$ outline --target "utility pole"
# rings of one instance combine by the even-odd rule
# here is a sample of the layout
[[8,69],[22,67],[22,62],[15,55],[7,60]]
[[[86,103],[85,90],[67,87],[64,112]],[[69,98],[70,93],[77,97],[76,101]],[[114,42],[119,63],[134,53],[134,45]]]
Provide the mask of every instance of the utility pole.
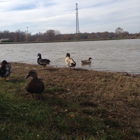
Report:
[[26,27],[27,29],[27,35],[28,33],[28,27]]
[[76,2],[76,33],[77,33],[81,32],[79,30],[79,25],[78,12],[78,4]]
[[26,41],[28,41],[28,27],[25,28],[27,28],[26,35]]

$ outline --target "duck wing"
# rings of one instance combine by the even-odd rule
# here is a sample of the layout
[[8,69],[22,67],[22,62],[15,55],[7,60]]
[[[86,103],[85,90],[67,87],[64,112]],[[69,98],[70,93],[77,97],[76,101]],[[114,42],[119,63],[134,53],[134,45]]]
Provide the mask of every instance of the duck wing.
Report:
[[82,63],[87,64],[91,63],[91,61],[89,60],[81,60]]
[[68,66],[71,67],[72,67],[76,66],[76,62],[71,58],[69,58]]
[[6,72],[7,71],[9,71],[11,73],[12,72],[12,68],[10,64],[9,63],[5,65]]
[[40,65],[46,65],[50,63],[50,60],[48,59],[39,59],[38,62]]

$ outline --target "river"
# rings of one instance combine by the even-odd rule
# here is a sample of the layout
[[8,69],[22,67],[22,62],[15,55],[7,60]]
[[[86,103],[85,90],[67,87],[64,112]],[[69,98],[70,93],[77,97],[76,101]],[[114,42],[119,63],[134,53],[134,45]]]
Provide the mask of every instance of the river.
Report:
[[[130,39],[126,40],[118,40],[96,41],[86,41],[70,42],[66,42],[44,43],[36,43],[14,44],[0,44],[0,63],[2,60],[6,60],[9,62],[19,62],[31,64],[37,64],[37,54],[40,53],[42,54],[42,58],[46,58],[51,60],[51,65],[53,66],[62,67],[66,67],[66,65],[64,61],[66,53],[68,52],[70,53],[72,58],[76,61],[76,68],[79,68],[102,71],[124,72],[128,72],[136,74],[140,74],[140,39]],[[92,61],[91,65],[87,65],[83,66],[80,61],[83,60],[90,58],[88,57],[92,57]]]

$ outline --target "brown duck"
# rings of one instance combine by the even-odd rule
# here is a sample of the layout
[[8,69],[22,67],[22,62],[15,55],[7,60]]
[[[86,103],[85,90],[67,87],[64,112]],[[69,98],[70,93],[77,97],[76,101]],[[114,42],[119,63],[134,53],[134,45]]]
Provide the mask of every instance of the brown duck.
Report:
[[27,78],[31,76],[32,77],[31,81],[27,84],[26,88],[27,92],[31,93],[31,94],[34,99],[33,93],[40,94],[42,97],[42,92],[43,92],[45,88],[44,84],[42,80],[38,78],[38,76],[35,70],[30,70],[28,74],[25,78]]
[[92,58],[90,56],[88,60],[81,60],[82,64],[91,64],[91,60]]

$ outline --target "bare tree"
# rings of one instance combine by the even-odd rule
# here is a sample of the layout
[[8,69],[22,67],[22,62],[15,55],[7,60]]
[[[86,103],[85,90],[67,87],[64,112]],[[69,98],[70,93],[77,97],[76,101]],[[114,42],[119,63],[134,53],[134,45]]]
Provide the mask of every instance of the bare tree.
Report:
[[54,41],[55,31],[51,29],[46,31],[46,36],[48,41]]
[[119,34],[123,33],[123,29],[119,27],[114,31],[118,34]]

